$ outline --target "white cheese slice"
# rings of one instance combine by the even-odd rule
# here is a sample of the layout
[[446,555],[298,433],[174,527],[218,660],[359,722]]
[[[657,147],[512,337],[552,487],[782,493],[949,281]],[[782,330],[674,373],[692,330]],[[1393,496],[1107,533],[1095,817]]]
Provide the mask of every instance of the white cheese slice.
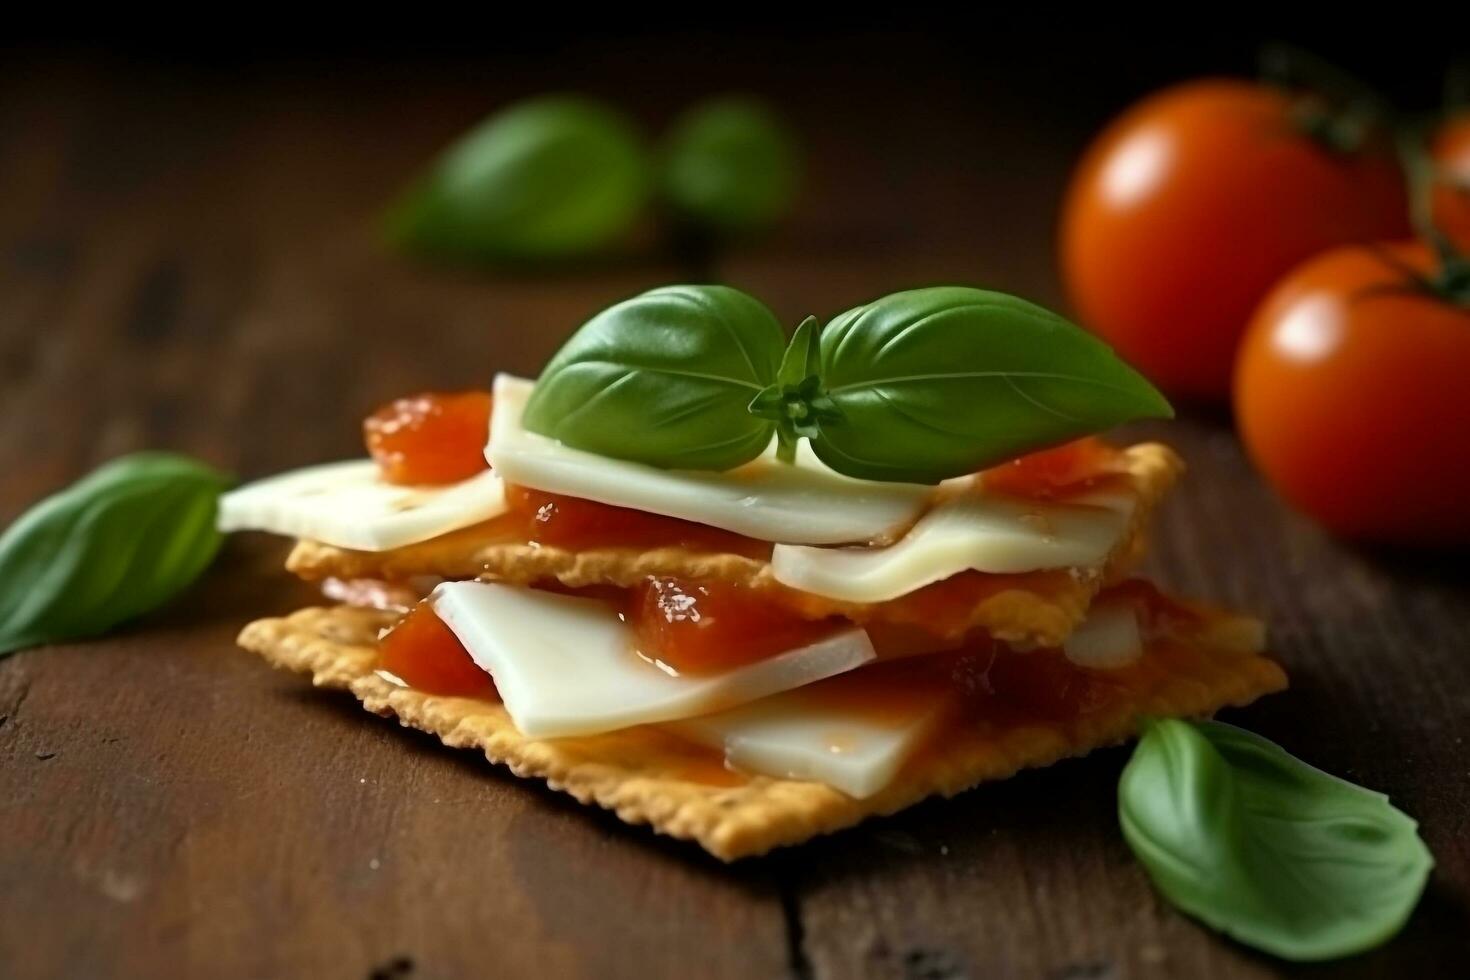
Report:
[[1107,670],[1125,667],[1143,656],[1143,639],[1135,607],[1130,602],[1101,600],[1093,603],[1084,621],[1076,627],[1064,642],[1063,650],[1068,660],[1082,667]]
[[862,670],[731,710],[679,723],[671,728],[685,738],[723,750],[728,766],[777,778],[819,781],[857,798],[870,796],[884,788],[944,715],[951,701],[944,691],[932,688],[886,691],[881,711],[866,710],[860,700],[845,696],[842,689],[862,680]]
[[815,643],[727,671],[706,675],[675,676],[637,653],[633,632],[613,606],[600,601],[493,583],[453,582],[440,585],[432,595],[433,607],[479,665],[491,674],[507,711],[520,732],[535,739],[587,735],[639,725],[669,721],[717,711],[826,678],[862,665],[876,656],[865,632],[852,627]]
[[[726,711],[678,722],[667,727],[682,737],[722,750],[730,767],[779,778],[819,781],[857,798],[870,796],[884,789],[955,704],[955,692],[938,676],[905,672],[900,662],[886,661]],[[1127,601],[1096,603],[1065,644],[1066,657],[1081,667],[1116,670],[1143,656],[1143,643],[1136,608]]]
[[778,543],[770,562],[775,579],[784,585],[838,600],[869,603],[886,601],[966,570],[994,573],[1015,573],[1069,567],[1089,568],[1101,565],[1126,530],[1133,503],[1131,496],[1114,494],[1062,504],[1027,501],[1004,496],[975,492],[951,498],[933,509],[893,545],[880,548],[820,548]]
[[440,486],[403,486],[382,481],[376,462],[366,459],[311,466],[255,482],[223,495],[219,505],[218,526],[222,531],[258,530],[315,540],[333,546],[365,551],[384,551],[416,543],[496,517],[507,510],[501,478],[490,470],[458,483]]
[[808,544],[828,544],[871,541],[911,523],[925,508],[933,488],[911,484],[886,483],[849,478],[824,467],[803,441],[796,466],[776,462],[773,450],[750,463],[727,472],[672,471],[577,450],[522,428],[521,416],[534,384],[502,373],[494,384],[495,409],[486,457],[506,481],[536,489],[701,523],[766,541]]

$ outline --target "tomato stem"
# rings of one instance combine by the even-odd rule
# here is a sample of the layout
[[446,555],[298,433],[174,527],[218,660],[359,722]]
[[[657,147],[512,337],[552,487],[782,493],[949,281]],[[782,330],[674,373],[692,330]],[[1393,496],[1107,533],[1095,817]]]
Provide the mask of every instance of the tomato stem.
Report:
[[1423,126],[1401,128],[1398,140],[1399,151],[1408,183],[1412,224],[1418,237],[1429,246],[1435,258],[1436,268],[1425,284],[1443,300],[1459,307],[1470,309],[1470,260],[1437,225],[1433,213],[1433,190],[1439,177],[1426,145],[1426,133]]
[[1260,73],[1264,82],[1292,93],[1291,118],[1298,131],[1331,153],[1345,155],[1362,151],[1375,129],[1394,116],[1392,104],[1376,90],[1348,72],[1305,50],[1279,42],[1263,46],[1260,57]]

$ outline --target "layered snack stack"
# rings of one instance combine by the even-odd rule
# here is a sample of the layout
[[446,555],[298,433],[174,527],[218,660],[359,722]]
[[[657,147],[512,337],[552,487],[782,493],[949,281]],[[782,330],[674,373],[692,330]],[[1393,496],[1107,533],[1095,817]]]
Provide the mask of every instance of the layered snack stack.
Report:
[[605,310],[576,333],[535,382],[501,374],[489,392],[421,396],[396,402],[366,421],[371,459],[309,468],[237,489],[221,502],[221,526],[297,536],[287,567],[337,602],[248,625],[239,642],[274,663],[354,693],[367,707],[637,822],[697,843],[723,860],[752,855],[1130,737],[1146,717],[1205,716],[1286,686],[1283,671],[1263,654],[1263,629],[1256,619],[1177,599],[1128,576],[1142,554],[1150,515],[1182,468],[1162,444],[1112,448],[1091,434],[1130,418],[1168,413],[1163,400],[1104,346],[1052,314],[1003,294],[947,287],[894,294],[841,315],[821,329],[809,319],[788,346],[774,317],[754,299],[724,287],[666,287]]

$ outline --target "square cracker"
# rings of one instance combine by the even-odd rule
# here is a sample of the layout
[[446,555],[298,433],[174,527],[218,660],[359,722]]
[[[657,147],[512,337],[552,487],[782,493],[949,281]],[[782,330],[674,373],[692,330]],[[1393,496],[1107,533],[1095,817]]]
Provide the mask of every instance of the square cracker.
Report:
[[1259,626],[1250,620],[1234,619],[1198,641],[1206,655],[1190,670],[1165,670],[1148,694],[1065,727],[1040,723],[967,729],[904,769],[886,789],[868,799],[854,799],[820,783],[753,776],[736,786],[709,779],[709,752],[648,726],[597,736],[551,740],[532,740],[519,733],[502,707],[488,701],[427,695],[395,684],[375,673],[377,637],[395,618],[380,611],[344,607],[304,609],[284,618],[263,619],[246,626],[238,642],[276,666],[311,675],[316,686],[350,690],[368,710],[438,736],[446,746],[478,750],[522,777],[544,779],[549,787],[613,811],[628,824],[648,824],[658,833],[694,841],[722,861],[756,855],[902,809],[932,795],[950,796],[983,782],[1006,778],[1023,768],[1044,766],[1131,737],[1144,716],[1205,716],[1229,705],[1242,705],[1287,685],[1282,668],[1255,652]]
[[[876,621],[912,625],[932,624],[926,605],[907,602],[905,597],[882,603],[853,603],[830,599],[785,587],[776,581],[768,560],[675,547],[650,549],[608,548],[577,550],[507,541],[481,529],[471,528],[385,553],[353,551],[302,539],[288,557],[287,569],[311,581],[329,577],[401,580],[422,574],[460,580],[482,575],[521,585],[555,578],[571,588],[602,584],[629,587],[649,576],[672,576],[734,583],[780,593],[784,604],[811,619],[840,615],[861,623]],[[1016,643],[1059,644],[1081,620],[1097,591],[1127,574],[1142,555],[1149,516],[1182,470],[1182,462],[1167,446],[1146,442],[1123,450],[1125,473],[1137,499],[1128,527],[1101,568],[1065,569],[1030,574],[983,576],[964,621],[953,623],[952,634],[980,628],[1000,639]]]

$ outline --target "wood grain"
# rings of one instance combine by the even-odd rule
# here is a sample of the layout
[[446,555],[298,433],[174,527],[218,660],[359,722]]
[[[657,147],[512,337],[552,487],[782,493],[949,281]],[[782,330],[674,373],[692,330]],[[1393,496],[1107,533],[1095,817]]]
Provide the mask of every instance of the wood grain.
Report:
[[[312,601],[280,568],[282,544],[241,535],[187,598],[106,640],[23,652],[0,663],[0,977],[462,977],[1255,977],[1295,971],[1218,939],[1159,903],[1117,833],[1113,792],[1126,750],[1066,763],[733,869],[582,808],[265,669],[231,644],[242,622]],[[1050,256],[1054,201],[1086,121],[1036,124],[1026,107],[917,53],[901,86],[857,69],[879,54],[860,43],[813,66],[796,57],[749,68],[755,84],[779,95],[808,138],[812,190],[779,238],[730,251],[708,267],[662,251],[648,230],[613,260],[533,275],[428,269],[384,253],[373,240],[373,213],[433,148],[500,100],[547,86],[583,85],[633,104],[650,128],[720,76],[697,44],[666,67],[696,80],[683,88],[589,50],[563,52],[555,67],[528,52],[472,65],[277,65],[254,71],[26,56],[0,64],[0,521],[109,456],[148,445],[192,451],[246,477],[357,452],[357,420],[378,401],[414,389],[481,385],[495,368],[532,373],[570,327],[613,300],[655,284],[711,273],[765,297],[788,324],[897,288],[946,280],[985,283],[1060,304]],[[1334,976],[1437,976],[1463,971],[1470,883],[1466,741],[1470,731],[1470,589],[1454,560],[1362,553],[1333,542],[1282,509],[1252,474],[1225,422],[1198,416],[1148,431],[1178,446],[1193,470],[1162,519],[1150,568],[1168,585],[1263,612],[1295,689],[1232,717],[1316,764],[1388,793],[1419,820],[1439,865],[1423,905],[1403,936],[1378,952],[1329,968]]]

